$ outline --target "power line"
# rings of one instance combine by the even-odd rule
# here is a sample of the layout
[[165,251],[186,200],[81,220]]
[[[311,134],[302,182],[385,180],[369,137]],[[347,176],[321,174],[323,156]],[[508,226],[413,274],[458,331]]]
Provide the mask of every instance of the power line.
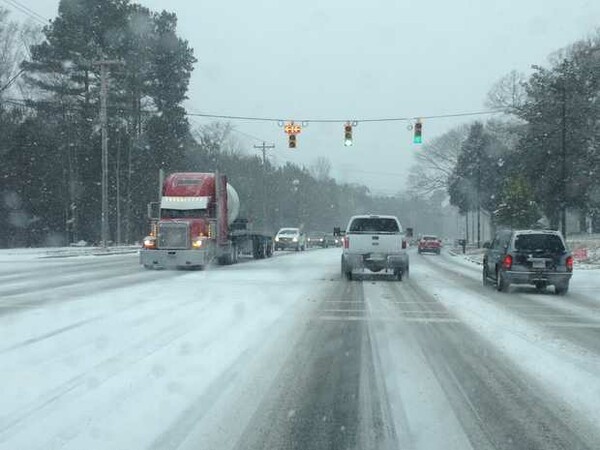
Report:
[[[495,109],[493,110],[466,112],[442,114],[399,117],[368,118],[362,119],[355,119],[351,122],[383,122],[406,121],[414,120],[418,118],[423,119],[434,119],[460,117],[483,115],[488,115],[505,112],[505,109]],[[267,122],[275,122],[279,123],[284,122],[288,119],[268,117],[242,116],[218,114],[199,113],[187,112],[188,116],[234,120],[258,121]],[[293,121],[300,123],[347,123],[349,119],[302,119]]]
[[[356,119],[351,122],[357,123],[361,122],[365,123],[386,122],[411,121],[417,119],[434,119],[464,117],[495,114],[507,112],[505,109],[496,109],[492,110],[429,115],[425,115],[410,117],[398,117],[376,118]],[[242,116],[198,113],[185,111],[185,115],[189,117],[195,117],[212,118],[230,120],[239,120],[283,123],[287,120],[264,117]],[[304,119],[302,120],[295,120],[296,123],[347,123],[348,119]],[[31,104],[24,103],[20,100],[16,99],[5,99],[5,102],[33,108]],[[133,109],[114,104],[110,109],[116,109],[122,112],[133,112]],[[233,129],[234,132],[248,136],[259,141],[264,140],[250,134]],[[135,111],[147,114],[159,114],[159,111],[152,110]],[[46,101],[45,105],[51,105],[53,101]],[[77,108],[77,106],[71,105],[71,108]]]
[[24,71],[24,69],[20,69],[15,75],[8,80],[4,86],[0,87],[0,93],[9,88],[19,77]]
[[22,4],[16,0],[1,0],[6,4],[10,6],[24,14],[33,20],[43,25],[47,25],[49,21],[48,19],[34,11],[25,5]]
[[232,128],[232,132],[248,137],[259,142],[262,142],[266,140],[248,133],[240,131],[234,128]]

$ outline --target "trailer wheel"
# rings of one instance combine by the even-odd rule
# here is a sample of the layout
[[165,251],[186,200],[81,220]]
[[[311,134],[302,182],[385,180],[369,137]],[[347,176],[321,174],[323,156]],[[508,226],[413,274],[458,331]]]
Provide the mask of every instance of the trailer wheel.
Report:
[[263,242],[262,242],[258,239],[253,239],[252,243],[253,249],[253,258],[256,259],[260,259],[264,258],[265,254],[265,246]]
[[259,242],[258,251],[259,255],[259,259],[264,259],[266,255],[266,250],[265,243],[260,241]]

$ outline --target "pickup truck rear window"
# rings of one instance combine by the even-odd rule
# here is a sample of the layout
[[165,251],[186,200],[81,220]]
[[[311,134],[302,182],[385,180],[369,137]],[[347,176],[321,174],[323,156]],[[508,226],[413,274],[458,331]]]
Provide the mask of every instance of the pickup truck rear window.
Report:
[[352,221],[349,230],[350,233],[396,233],[400,231],[396,220],[389,218],[357,218]]
[[538,234],[524,234],[522,235],[517,235],[515,242],[515,246],[516,250],[534,253],[539,252],[546,252],[561,253],[566,250],[560,237],[556,235]]

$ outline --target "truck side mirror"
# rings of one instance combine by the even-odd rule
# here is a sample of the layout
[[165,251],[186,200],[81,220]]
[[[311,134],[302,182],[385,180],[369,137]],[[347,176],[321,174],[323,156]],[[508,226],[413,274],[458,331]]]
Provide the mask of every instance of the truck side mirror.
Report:
[[489,249],[491,246],[490,242],[488,241],[487,241],[483,243],[483,248],[485,249]]
[[160,203],[158,202],[149,202],[147,206],[147,211],[148,219],[153,220],[159,220],[160,218]]

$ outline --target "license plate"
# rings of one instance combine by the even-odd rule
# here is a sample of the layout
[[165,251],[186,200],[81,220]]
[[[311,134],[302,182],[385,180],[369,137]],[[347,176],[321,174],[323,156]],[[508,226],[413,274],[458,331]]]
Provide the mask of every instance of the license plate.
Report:
[[385,260],[385,255],[381,254],[371,254],[369,259],[374,260]]
[[545,261],[544,260],[538,261],[540,260],[534,260],[533,263],[533,268],[536,269],[542,269],[546,267]]

